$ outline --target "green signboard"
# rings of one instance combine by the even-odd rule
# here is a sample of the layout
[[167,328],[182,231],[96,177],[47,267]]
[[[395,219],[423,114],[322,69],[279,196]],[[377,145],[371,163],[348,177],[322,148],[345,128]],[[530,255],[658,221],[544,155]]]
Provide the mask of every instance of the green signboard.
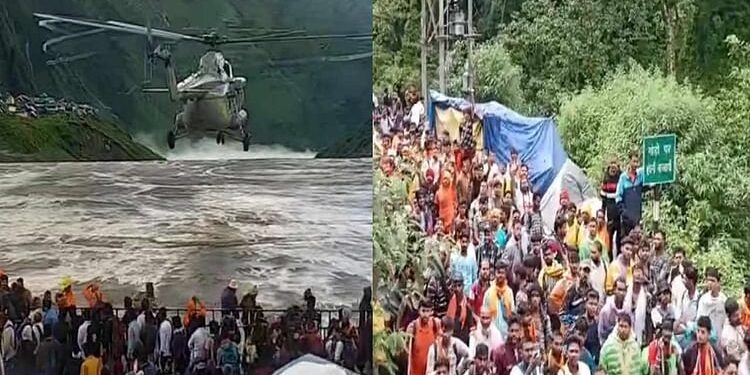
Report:
[[643,141],[643,164],[644,178],[643,183],[652,185],[673,183],[676,179],[676,135],[672,134],[664,134],[653,136],[645,137]]

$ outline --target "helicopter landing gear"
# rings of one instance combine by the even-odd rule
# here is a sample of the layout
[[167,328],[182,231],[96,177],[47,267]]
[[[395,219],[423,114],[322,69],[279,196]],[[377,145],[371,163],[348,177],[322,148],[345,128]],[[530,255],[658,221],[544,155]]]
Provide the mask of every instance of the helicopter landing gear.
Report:
[[250,141],[251,137],[249,133],[246,132],[243,137],[243,142],[242,140],[243,146],[243,151],[247,152],[248,150],[249,152]]
[[173,130],[170,130],[167,135],[167,142],[170,149],[174,149],[175,147],[176,140],[176,136]]

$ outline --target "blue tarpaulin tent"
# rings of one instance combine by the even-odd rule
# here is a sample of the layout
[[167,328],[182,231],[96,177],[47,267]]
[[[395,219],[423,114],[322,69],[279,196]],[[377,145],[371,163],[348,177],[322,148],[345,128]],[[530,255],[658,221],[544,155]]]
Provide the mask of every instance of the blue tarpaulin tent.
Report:
[[[543,215],[553,219],[556,209],[559,205],[559,193],[563,190],[567,190],[573,202],[577,203],[596,197],[596,193],[591,187],[582,171],[569,158],[564,148],[553,118],[537,117],[526,117],[495,101],[486,103],[474,103],[474,111],[481,120],[483,128],[483,140],[484,148],[496,155],[499,161],[509,162],[511,148],[517,150],[521,161],[529,167],[529,175],[534,191],[542,196],[542,206],[545,214],[551,211],[551,215]],[[472,105],[465,99],[449,97],[431,90],[428,118],[431,129],[436,129],[437,111],[449,109],[463,109]],[[544,222],[548,227],[553,224]]]

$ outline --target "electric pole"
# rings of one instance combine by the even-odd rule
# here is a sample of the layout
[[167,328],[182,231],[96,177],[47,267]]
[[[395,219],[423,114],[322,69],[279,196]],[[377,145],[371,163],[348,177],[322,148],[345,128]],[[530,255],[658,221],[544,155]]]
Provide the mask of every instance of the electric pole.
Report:
[[468,86],[469,101],[473,104],[475,100],[474,89],[474,76],[473,65],[472,65],[474,41],[475,37],[473,25],[473,0],[468,0],[467,8],[468,18],[468,36],[469,44],[468,49],[467,64]]
[[429,93],[428,87],[427,66],[427,43],[428,11],[427,0],[422,0],[421,3],[421,84],[422,98],[424,102],[426,106]]
[[444,94],[446,93],[446,66],[445,68],[447,38],[446,27],[446,11],[445,2],[448,0],[438,0],[439,4],[438,9],[438,32],[439,54],[439,84],[440,92]]

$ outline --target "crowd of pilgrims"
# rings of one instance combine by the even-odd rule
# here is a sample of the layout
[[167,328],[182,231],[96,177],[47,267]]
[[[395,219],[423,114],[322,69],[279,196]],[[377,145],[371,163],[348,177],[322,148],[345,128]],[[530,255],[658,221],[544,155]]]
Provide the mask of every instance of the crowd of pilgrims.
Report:
[[[334,361],[347,368],[360,372],[370,364],[371,334],[367,327],[371,325],[370,289],[366,288],[360,307],[359,322],[354,321],[352,310],[343,307],[324,327],[320,311],[316,309],[316,298],[309,289],[303,293],[304,304],[296,305],[277,315],[271,316],[255,301],[259,290],[253,284],[239,300],[237,281],[232,280],[222,292],[220,311],[214,316],[199,297],[192,297],[184,310],[178,312],[156,307],[150,297],[137,301],[125,296],[122,309],[115,309],[97,284],[88,284],[83,291],[86,307],[78,307],[72,278],[63,278],[58,292],[46,291],[42,297],[33,296],[20,277],[9,285],[9,275],[0,272],[0,352],[2,359],[0,375],[66,375],[137,374],[141,375],[192,374],[269,374],[294,359],[309,353]],[[358,325],[365,328],[359,335]]]
[[[473,125],[477,119],[471,108],[466,108],[457,139],[425,131],[425,107],[417,91],[413,88],[374,98],[373,123],[377,164],[386,177],[404,180],[409,187],[413,220],[425,238],[424,251],[436,251],[442,259],[442,267],[432,270],[422,299],[416,304],[404,303],[402,316],[390,322],[409,333],[409,346],[398,373],[413,375],[580,375],[601,374],[624,375],[677,375],[750,374],[745,333],[750,326],[750,284],[745,287],[743,299],[727,298],[721,288],[722,276],[717,269],[693,264],[680,247],[671,247],[664,233],[657,228],[647,231],[624,215],[634,207],[623,207],[623,184],[641,184],[638,154],[633,152],[624,171],[614,159],[607,167],[601,187],[602,208],[592,212],[576,207],[565,190],[559,194],[559,208],[549,229],[544,227],[539,197],[529,180],[530,168],[521,161],[516,150],[507,150],[504,156],[476,150]],[[418,271],[406,268],[399,273],[407,285]]]

